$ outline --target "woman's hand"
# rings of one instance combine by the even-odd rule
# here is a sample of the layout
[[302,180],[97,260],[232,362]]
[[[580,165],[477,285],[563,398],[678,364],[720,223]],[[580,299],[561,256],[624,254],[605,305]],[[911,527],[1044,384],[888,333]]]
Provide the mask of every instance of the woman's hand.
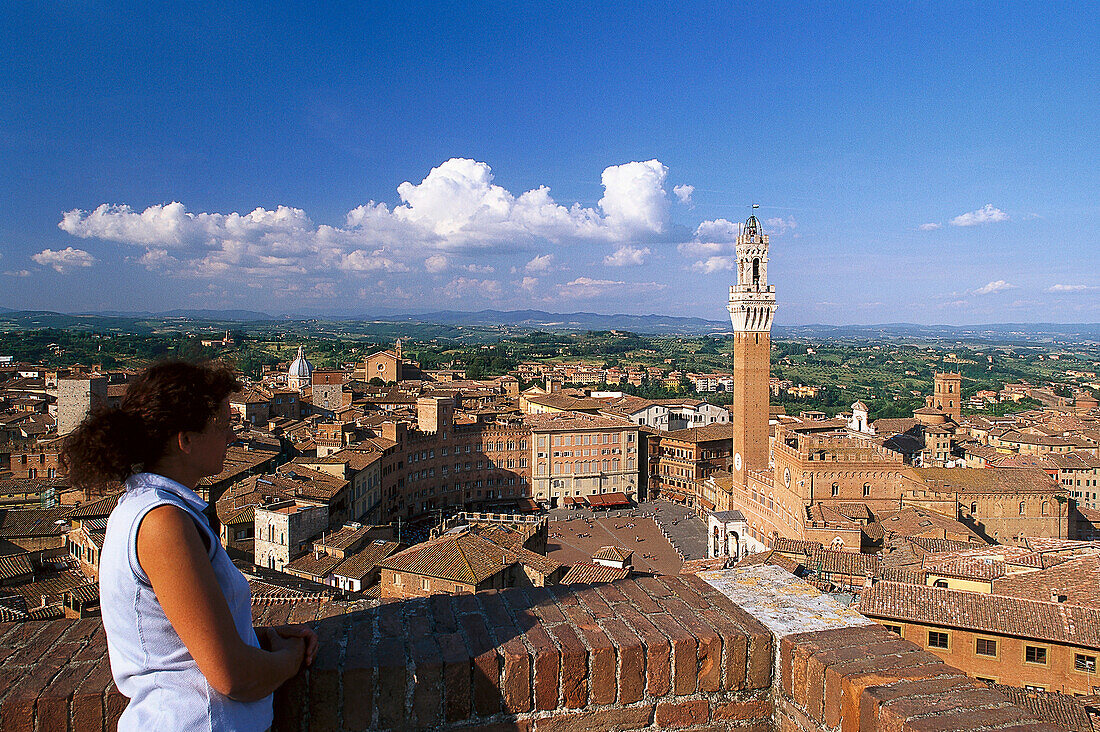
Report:
[[[300,638],[304,640],[305,652],[304,660],[306,666],[310,666],[315,658],[318,646],[318,637],[312,629],[305,625],[284,625],[280,626],[255,628],[261,645],[266,650],[274,650],[279,639]],[[285,644],[279,644],[281,648]]]

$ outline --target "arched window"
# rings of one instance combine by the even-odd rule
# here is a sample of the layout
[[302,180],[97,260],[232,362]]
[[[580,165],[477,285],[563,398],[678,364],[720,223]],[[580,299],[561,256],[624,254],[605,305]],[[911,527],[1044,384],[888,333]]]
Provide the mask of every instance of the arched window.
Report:
[[760,262],[759,258],[754,258],[752,265],[753,268],[752,279],[754,285],[758,285],[760,277]]
[[836,498],[839,494],[839,484],[836,482],[834,482],[831,487],[831,495]]
[[1025,502],[1020,502],[1019,505],[1019,515],[1023,516],[1026,513],[1025,508]]
[[970,508],[971,515],[972,514],[976,514],[977,510],[977,504],[976,502],[972,502]]
[[871,488],[870,483],[864,483],[863,488],[863,497],[870,497]]
[[948,582],[944,579],[937,579],[934,583],[933,587],[942,588],[948,588]]
[[1047,516],[1049,512],[1049,506],[1048,502],[1044,501],[1041,505],[1041,516]]

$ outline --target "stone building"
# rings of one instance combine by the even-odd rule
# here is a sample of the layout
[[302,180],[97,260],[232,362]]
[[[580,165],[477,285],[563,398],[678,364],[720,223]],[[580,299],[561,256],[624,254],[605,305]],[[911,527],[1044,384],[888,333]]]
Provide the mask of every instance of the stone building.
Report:
[[309,550],[309,541],[327,529],[329,522],[328,506],[322,505],[313,505],[291,500],[284,500],[255,507],[255,536],[254,541],[255,563],[261,566],[282,571],[285,565]]
[[306,358],[304,354],[304,347],[299,346],[296,358],[290,364],[287,374],[287,384],[289,389],[296,391],[300,393],[307,386],[311,384],[311,377],[313,369],[312,365]]
[[67,435],[75,429],[88,413],[92,409],[106,404],[108,380],[106,376],[94,375],[79,375],[58,379],[57,392],[57,423],[58,435]]

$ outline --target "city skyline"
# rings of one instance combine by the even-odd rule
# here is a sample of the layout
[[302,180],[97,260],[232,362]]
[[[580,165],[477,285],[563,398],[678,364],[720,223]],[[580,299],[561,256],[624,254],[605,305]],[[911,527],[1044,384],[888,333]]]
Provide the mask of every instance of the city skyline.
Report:
[[307,314],[479,309],[656,313],[722,320],[726,288],[735,282],[734,238],[752,203],[772,240],[770,277],[783,296],[775,324],[916,322],[920,323],[1087,322],[1100,320],[1100,279],[1092,252],[1100,222],[1096,180],[1097,75],[1089,41],[1097,10],[1016,5],[1013,12],[932,4],[882,17],[828,9],[709,7],[671,14],[655,6],[532,10],[480,5],[443,12],[425,6],[308,16],[290,10],[180,11],[170,17],[132,7],[1,10],[15,41],[4,51],[1,161],[10,173],[0,184],[0,278],[3,307],[68,311],[233,308]]

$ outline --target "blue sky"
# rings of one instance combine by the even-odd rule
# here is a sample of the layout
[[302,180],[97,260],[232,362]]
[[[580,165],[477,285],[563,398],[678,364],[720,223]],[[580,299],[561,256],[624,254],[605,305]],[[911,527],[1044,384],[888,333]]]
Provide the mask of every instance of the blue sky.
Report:
[[675,314],[724,319],[727,286],[733,283],[731,233],[756,201],[772,243],[769,273],[779,300],[777,323],[1100,321],[1100,67],[1100,10],[1097,5],[912,3],[899,8],[821,8],[818,4],[688,5],[609,4],[341,5],[321,11],[314,4],[202,8],[77,2],[59,5],[3,4],[0,15],[7,39],[0,53],[0,306],[62,310],[236,308],[308,314],[491,308]]

